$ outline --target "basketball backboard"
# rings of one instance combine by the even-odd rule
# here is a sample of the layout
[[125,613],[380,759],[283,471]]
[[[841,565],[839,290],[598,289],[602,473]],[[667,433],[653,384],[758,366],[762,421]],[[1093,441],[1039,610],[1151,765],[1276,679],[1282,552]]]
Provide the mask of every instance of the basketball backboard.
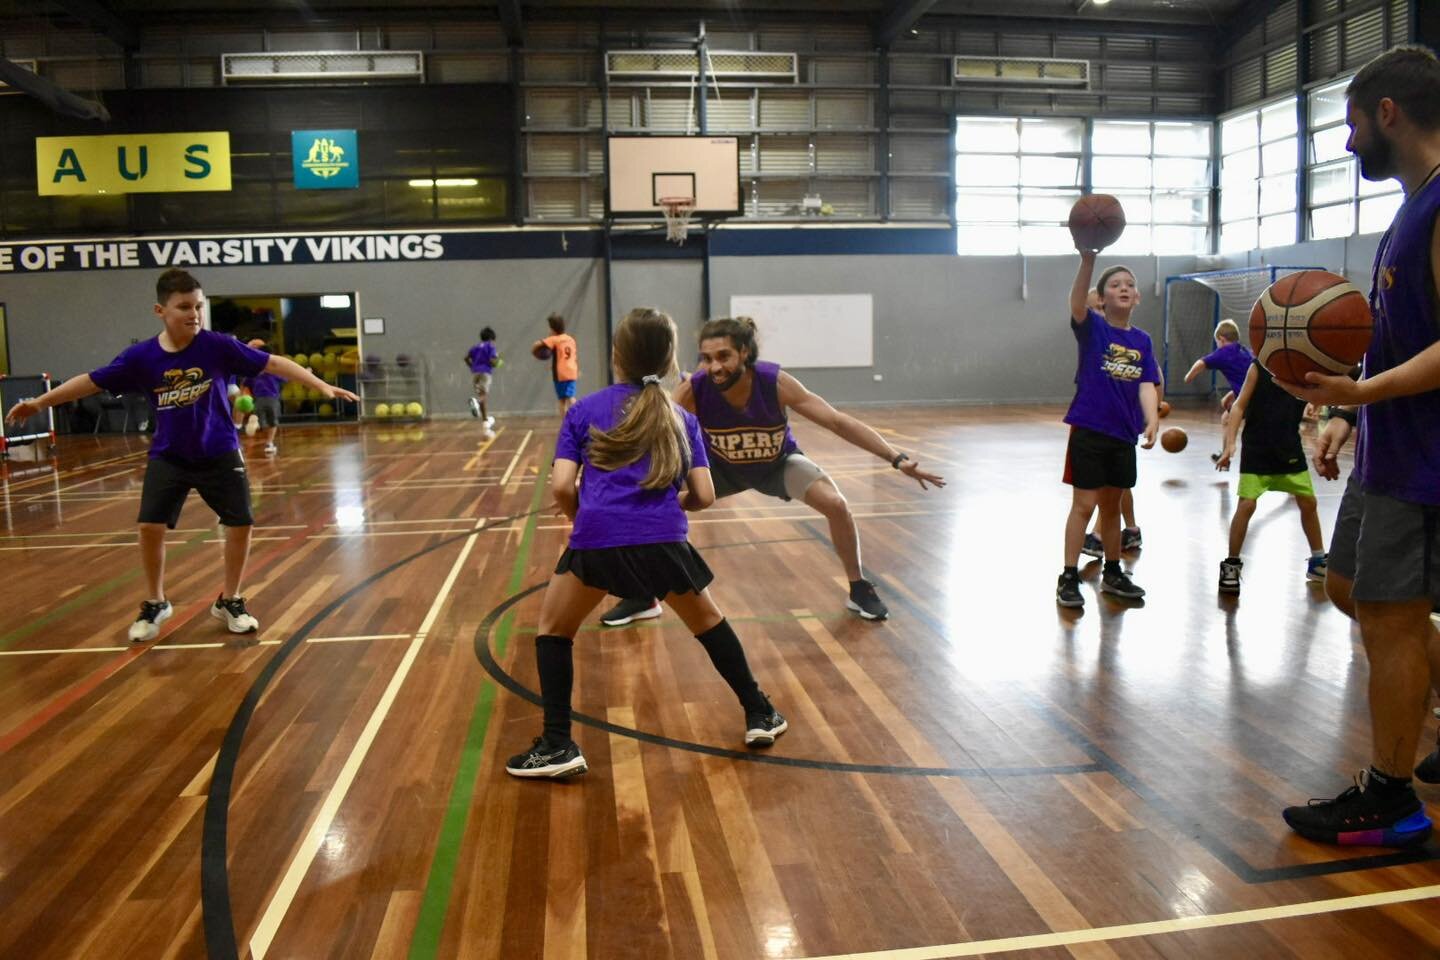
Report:
[[663,218],[661,200],[692,198],[696,217],[739,216],[742,212],[738,139],[733,137],[685,136],[611,136],[607,142],[607,215],[622,218]]

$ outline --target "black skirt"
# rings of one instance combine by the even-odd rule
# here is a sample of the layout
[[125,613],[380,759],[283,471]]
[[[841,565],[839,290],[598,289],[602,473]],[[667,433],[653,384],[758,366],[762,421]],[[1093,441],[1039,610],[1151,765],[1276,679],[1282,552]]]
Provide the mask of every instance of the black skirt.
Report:
[[571,573],[588,586],[603,590],[622,599],[639,600],[661,599],[672,593],[702,592],[714,579],[712,572],[699,553],[686,541],[593,549],[566,549],[557,563],[555,574]]

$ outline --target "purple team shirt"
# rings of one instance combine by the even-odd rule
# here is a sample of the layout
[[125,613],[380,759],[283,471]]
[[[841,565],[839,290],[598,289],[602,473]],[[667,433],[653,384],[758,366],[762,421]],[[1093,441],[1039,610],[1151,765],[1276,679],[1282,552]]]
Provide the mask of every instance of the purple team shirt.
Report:
[[713,471],[721,472],[739,488],[755,488],[778,469],[782,469],[786,458],[800,450],[789,427],[787,412],[779,399],[778,382],[780,364],[758,360],[753,366],[751,392],[743,407],[735,408],[714,384],[705,370],[695,371],[690,381],[697,414],[709,444]]
[[282,379],[272,374],[262,373],[248,379],[252,395],[256,398],[275,398],[280,396]]
[[[651,491],[640,486],[650,469],[650,456],[613,471],[596,468],[588,462],[588,447],[592,425],[602,431],[612,429],[623,416],[625,403],[641,389],[629,383],[617,384],[582,398],[566,413],[557,441],[555,458],[584,464],[579,491],[579,505],[569,543],[572,549],[596,549],[647,544],[686,542],[689,525],[677,495],[684,477],[679,475],[671,486]],[[695,417],[677,406],[689,441],[692,467],[709,467],[703,435]]]
[[1120,328],[1111,326],[1100,313],[1089,309],[1084,323],[1070,322],[1078,347],[1076,394],[1064,419],[1069,425],[1095,431],[1133,444],[1145,428],[1144,414],[1139,400],[1140,384],[1144,382],[1159,383],[1160,377],[1149,335],[1138,327]]
[[1203,360],[1207,368],[1221,372],[1228,384],[1230,389],[1238,396],[1244,384],[1250,366],[1254,359],[1249,350],[1239,342],[1225,344],[1205,356]]
[[488,374],[493,372],[493,365],[498,353],[497,349],[493,341],[483,341],[471,347],[466,356],[472,374]]
[[220,456],[239,448],[227,390],[233,378],[259,376],[270,359],[267,353],[250,347],[228,335],[202,329],[185,349],[174,353],[166,351],[155,337],[130,346],[107,365],[89,373],[95,384],[114,393],[143,393],[155,412],[155,432],[148,456],[192,463]]
[[[1370,299],[1375,328],[1364,362],[1364,378],[1370,378],[1406,362],[1440,340],[1440,320],[1435,305],[1430,256],[1432,234],[1440,208],[1440,181],[1432,180],[1404,204],[1380,244],[1376,255]],[[1440,505],[1440,392],[1435,390],[1361,406],[1355,466],[1364,490],[1419,504]]]

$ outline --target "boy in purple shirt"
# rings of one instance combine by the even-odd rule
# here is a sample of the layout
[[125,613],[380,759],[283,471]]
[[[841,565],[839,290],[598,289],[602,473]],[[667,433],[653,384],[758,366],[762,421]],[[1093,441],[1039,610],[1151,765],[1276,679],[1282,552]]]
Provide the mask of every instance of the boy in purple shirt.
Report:
[[1412,786],[1412,772],[1428,782],[1440,781],[1440,749],[1415,765],[1437,650],[1437,635],[1429,615],[1440,594],[1440,310],[1440,96],[1440,61],[1426,48],[1399,46],[1361,68],[1347,89],[1348,150],[1358,158],[1360,173],[1367,180],[1399,179],[1406,198],[1376,250],[1370,299],[1375,331],[1364,359],[1362,380],[1308,373],[1305,385],[1281,384],[1296,396],[1314,404],[1331,404],[1334,415],[1317,442],[1312,461],[1323,478],[1338,479],[1337,453],[1351,432],[1359,405],[1356,462],[1336,519],[1326,577],[1326,592],[1341,610],[1357,619],[1370,666],[1369,705],[1372,733],[1371,766],[1333,800],[1284,809],[1285,822],[1300,835],[1327,843],[1402,846],[1421,844],[1431,833],[1432,823]]
[[737,636],[707,591],[713,574],[689,541],[685,511],[703,510],[715,500],[704,439],[696,418],[671,402],[661,380],[675,371],[675,328],[670,316],[652,308],[637,308],[625,316],[615,333],[612,359],[616,384],[584,398],[567,411],[558,439],[550,487],[560,507],[574,522],[570,540],[545,591],[535,646],[544,715],[544,730],[528,750],[509,759],[506,772],[518,777],[564,778],[587,771],[587,762],[571,738],[572,649],[575,633],[607,593],[635,599],[663,597],[701,643],[745,710],[745,744],[769,747],[788,726],[754,680]]
[[[280,404],[281,378],[269,373],[262,373],[248,379],[248,383],[254,403],[253,415],[257,418],[258,425],[268,430],[264,452],[268,455],[273,455],[279,452],[275,442],[278,431]],[[248,346],[266,353],[270,352],[266,341],[261,338],[255,338],[248,341]]]
[[1100,589],[1125,599],[1139,599],[1145,594],[1121,568],[1121,495],[1136,483],[1135,442],[1142,432],[1146,449],[1154,445],[1158,421],[1158,387],[1160,376],[1149,335],[1130,325],[1129,319],[1140,298],[1132,271],[1117,265],[1105,270],[1094,288],[1101,298],[1103,313],[1088,308],[1088,299],[1097,251],[1083,248],[1071,295],[1071,329],[1077,343],[1076,393],[1064,421],[1071,425],[1064,476],[1065,482],[1072,485],[1072,505],[1066,522],[1063,569],[1057,583],[1056,602],[1063,607],[1081,607],[1084,601],[1079,589],[1078,560],[1091,514],[1098,508],[1105,558]]
[[480,342],[471,347],[465,356],[465,360],[472,374],[473,394],[469,401],[472,416],[482,419],[487,435],[491,432],[495,421],[494,417],[488,415],[487,402],[494,369],[502,363],[495,344],[496,334],[492,327],[486,326],[480,332]]
[[1214,334],[1216,349],[1196,361],[1185,375],[1184,382],[1189,384],[1207,369],[1220,372],[1227,383],[1228,391],[1221,401],[1222,409],[1228,412],[1243,386],[1253,359],[1249,350],[1240,343],[1239,327],[1234,320],[1227,318],[1217,324]]
[[239,590],[249,550],[252,521],[247,477],[231,415],[227,387],[234,378],[270,373],[299,381],[329,397],[359,398],[324,382],[290,360],[260,352],[229,336],[203,329],[203,295],[199,282],[185,270],[169,269],[159,276],[154,310],[164,326],[159,336],[130,346],[106,366],[75,377],[39,397],[15,404],[6,417],[17,422],[53,406],[102,392],[139,392],[149,396],[155,424],[138,515],[139,543],[149,593],[128,633],[132,642],[150,641],[173,612],[163,587],[165,532],[175,527],[190,489],[196,489],[225,526],[224,588],[209,612],[226,623],[232,633],[257,631],[259,622],[247,611]]

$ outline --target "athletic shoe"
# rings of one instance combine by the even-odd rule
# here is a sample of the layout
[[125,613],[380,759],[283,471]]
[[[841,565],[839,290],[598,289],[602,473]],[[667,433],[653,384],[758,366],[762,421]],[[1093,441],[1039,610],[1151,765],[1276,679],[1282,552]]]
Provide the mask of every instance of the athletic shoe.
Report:
[[1103,573],[1100,587],[1102,591],[1113,594],[1124,599],[1142,599],[1145,595],[1145,591],[1133,582],[1125,572],[1121,571]]
[[1077,573],[1073,575],[1062,572],[1057,582],[1056,601],[1061,607],[1073,608],[1083,607],[1084,600],[1079,588],[1080,579]]
[[[1433,784],[1440,783],[1440,732],[1437,732],[1437,747],[1417,764],[1414,771],[1414,776],[1424,782]],[[1436,717],[1440,717],[1440,708],[1436,708],[1432,712]]]
[[857,613],[863,618],[869,620],[886,620],[889,615],[888,608],[878,596],[873,585],[868,580],[863,579],[852,582],[846,608]]
[[278,447],[273,443],[267,443],[264,448],[264,453],[267,455],[276,455],[278,452]]
[[1328,553],[1317,557],[1313,556],[1308,559],[1307,564],[1306,580],[1312,582],[1324,582],[1326,578]]
[[1122,552],[1128,552],[1140,549],[1143,545],[1140,528],[1124,528],[1121,533],[1121,548]]
[[506,764],[506,771],[513,776],[525,778],[546,778],[559,779],[586,773],[589,766],[574,741],[561,745],[550,744],[543,736],[535,738],[529,750],[511,757]]
[[1081,553],[1090,557],[1099,559],[1104,557],[1103,543],[1100,537],[1093,533],[1087,533],[1082,544]]
[[788,729],[788,723],[782,715],[774,709],[768,698],[763,696],[765,709],[757,712],[747,712],[745,742],[747,746],[764,747],[772,745],[778,737]]
[[1220,593],[1238,594],[1240,590],[1241,577],[1243,565],[1243,561],[1239,559],[1232,560],[1221,560],[1218,588]]
[[611,610],[601,617],[601,623],[606,626],[617,627],[641,620],[655,619],[662,615],[662,608],[659,601],[632,600],[622,599]]
[[491,440],[496,437],[496,433],[492,430],[486,427],[481,437],[485,440]]
[[478,399],[472,396],[468,401],[469,408],[473,418],[479,418],[480,414],[480,407]]
[[1424,807],[1410,785],[1384,798],[1379,791],[1370,789],[1369,771],[1363,771],[1355,777],[1355,784],[1331,800],[1312,800],[1305,806],[1288,807],[1283,812],[1284,819],[1293,830],[1306,838],[1322,842],[1343,845],[1406,847],[1421,843],[1431,834],[1432,823]]
[[491,415],[484,418],[484,424],[487,429],[493,429],[495,422],[495,417]]
[[244,598],[240,597],[226,599],[219,596],[210,609],[211,616],[226,623],[230,632],[240,634],[258,631],[258,620],[246,610]]
[[173,615],[172,605],[167,601],[154,602],[147,600],[142,602],[139,618],[129,627],[128,635],[131,642],[145,642],[153,639],[158,635],[159,625]]

